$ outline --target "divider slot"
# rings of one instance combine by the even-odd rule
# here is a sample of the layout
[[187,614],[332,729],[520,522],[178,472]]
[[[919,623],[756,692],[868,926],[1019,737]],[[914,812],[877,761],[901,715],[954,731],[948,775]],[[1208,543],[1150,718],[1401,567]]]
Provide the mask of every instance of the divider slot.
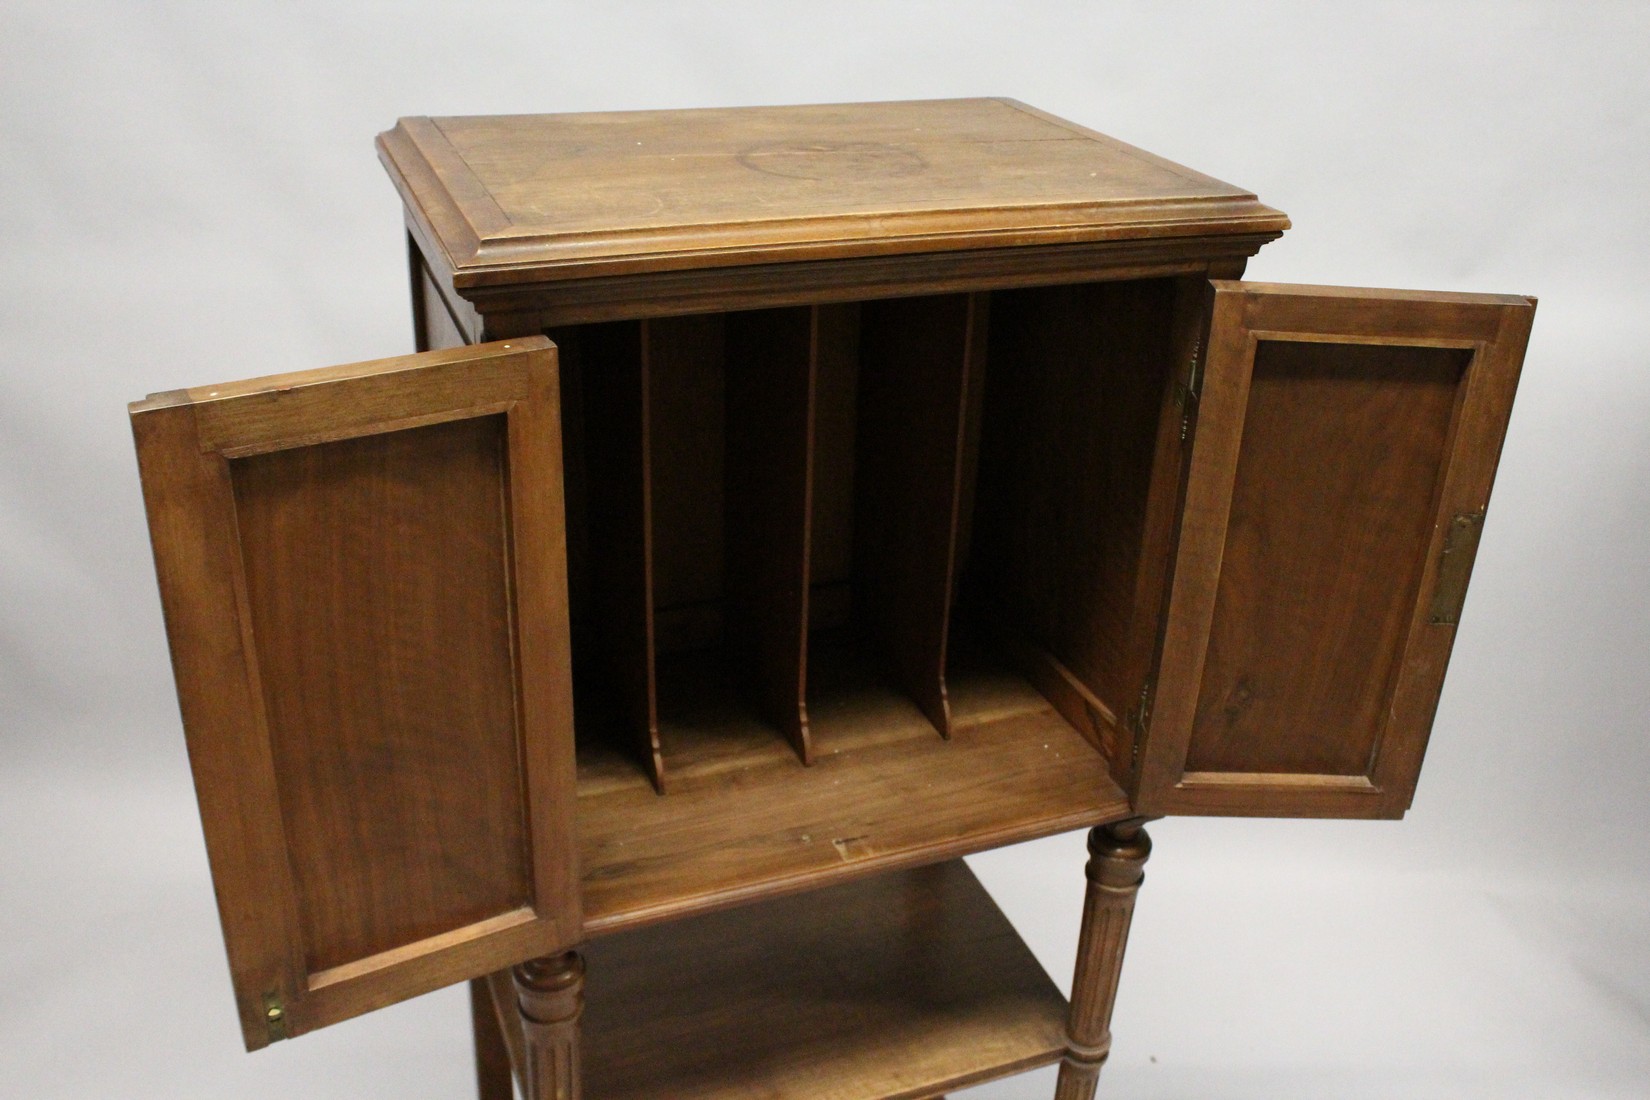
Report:
[[1128,757],[1121,722],[1140,692],[1158,627],[1181,459],[1176,371],[1192,357],[1197,281],[1157,279],[791,307],[577,326],[549,333],[561,345],[569,554],[582,784],[636,784],[636,769],[604,746],[624,745],[659,790],[724,782],[729,775],[958,730],[1020,716],[1047,702],[1089,738],[1123,775]]
[[1201,310],[1202,279],[1187,277],[1030,288],[999,292],[994,299],[990,352],[993,370],[985,395],[977,505],[979,519],[961,601],[966,616],[1008,661],[1039,689],[1111,762],[1120,783],[1129,781],[1132,732],[1127,729],[1129,711],[1138,705],[1154,651],[1173,545],[1183,447],[1181,425],[1185,397],[1175,373],[1191,361]]
[[806,701],[806,683],[815,433],[815,393],[820,344],[820,310],[807,307],[728,314],[726,321],[725,632],[727,651],[763,719],[783,732],[805,764],[813,762]]
[[852,613],[852,593],[857,405],[861,304],[850,302],[815,306],[814,352],[815,398],[810,574],[809,627],[811,633],[848,626]]
[[985,294],[936,296],[871,302],[863,305],[855,483],[855,610],[890,676],[944,737],[953,731],[945,683],[946,647],[964,501],[971,490],[963,483],[970,472],[970,387],[978,384],[984,368],[989,299]]
[[656,790],[664,790],[664,769],[659,736],[655,659],[650,374],[645,321],[579,326],[549,333],[559,346],[570,451],[578,457],[569,467],[568,501],[571,586],[575,635],[577,725],[586,739],[601,734],[605,715],[616,715]]

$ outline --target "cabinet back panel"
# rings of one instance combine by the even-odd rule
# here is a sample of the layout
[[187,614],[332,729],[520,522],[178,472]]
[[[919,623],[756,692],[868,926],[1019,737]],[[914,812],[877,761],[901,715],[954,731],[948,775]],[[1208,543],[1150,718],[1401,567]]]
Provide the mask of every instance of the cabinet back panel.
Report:
[[1175,288],[1173,280],[1147,280],[1008,291],[993,296],[989,375],[986,383],[970,576],[964,592],[1002,626],[1053,656],[1118,715],[1139,691],[1140,657],[1131,647],[1133,616],[1158,613],[1154,602],[1137,609],[1137,584],[1159,418],[1171,373]]
[[815,376],[813,473],[810,578],[817,594],[810,602],[810,624],[816,630],[842,625],[847,619],[847,599],[838,597],[833,604],[818,598],[821,591],[834,591],[844,597],[852,570],[854,520],[855,452],[860,361],[860,307],[857,303],[820,306]]
[[518,908],[530,898],[509,613],[502,417],[486,417],[240,458],[231,465],[254,643],[263,677],[275,772],[310,972],[350,962]]
[[[1257,348],[1208,652],[1186,766],[1187,771],[1367,775],[1403,634],[1415,605],[1423,562],[1415,550],[1430,538],[1439,472],[1468,351],[1439,348],[1261,340]],[[1267,570],[1264,562],[1287,559],[1288,570]]]
[[[614,426],[593,422],[608,414],[615,371],[628,377],[639,370],[638,357],[646,355],[648,473],[656,645],[661,654],[718,645],[723,639],[727,576],[728,372],[733,356],[759,376],[772,365],[744,341],[730,349],[728,331],[740,332],[759,324],[764,312],[780,311],[696,315],[608,325],[572,326],[545,332],[561,348],[568,475],[568,527],[575,624],[582,636],[596,631],[602,599],[591,592],[619,579],[588,563],[591,556],[616,550],[602,515],[614,507],[602,494],[633,495],[640,475],[632,472],[641,440],[614,438]],[[847,592],[852,564],[854,442],[858,369],[858,303],[821,307],[815,375],[816,455],[813,461],[810,575],[816,598],[823,601],[810,620],[816,629],[840,626],[847,620]],[[599,412],[586,415],[584,391],[594,386]],[[628,333],[629,349],[615,358],[612,353],[621,330]],[[587,370],[601,371],[604,376],[587,383]]]

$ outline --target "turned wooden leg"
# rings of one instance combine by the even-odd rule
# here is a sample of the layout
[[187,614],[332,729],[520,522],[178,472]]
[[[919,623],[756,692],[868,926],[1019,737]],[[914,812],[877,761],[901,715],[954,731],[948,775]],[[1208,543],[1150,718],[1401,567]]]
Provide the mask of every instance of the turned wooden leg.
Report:
[[580,1100],[579,1019],[583,1007],[584,959],[577,951],[558,955],[531,960],[514,968],[513,978],[524,1038],[523,1083],[526,1100]]
[[1110,1023],[1134,904],[1150,851],[1150,841],[1142,826],[1145,821],[1136,819],[1091,830],[1088,843],[1090,857],[1085,868],[1088,881],[1070,1006],[1067,1052],[1059,1071],[1055,1100],[1093,1100],[1100,1071],[1110,1051]]
[[470,998],[479,1100],[515,1100],[509,1054],[486,979],[470,981]]

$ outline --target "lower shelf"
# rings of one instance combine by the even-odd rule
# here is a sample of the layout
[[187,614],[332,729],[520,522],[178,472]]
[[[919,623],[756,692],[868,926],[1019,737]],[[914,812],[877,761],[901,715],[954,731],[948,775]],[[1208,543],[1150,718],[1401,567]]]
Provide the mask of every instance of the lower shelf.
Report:
[[605,938],[588,944],[582,1041],[584,1095],[590,1100],[700,1100],[759,1096],[776,1100],[859,1100],[928,1097],[1059,1060],[1064,1050],[1066,1001],[966,866],[955,860]]

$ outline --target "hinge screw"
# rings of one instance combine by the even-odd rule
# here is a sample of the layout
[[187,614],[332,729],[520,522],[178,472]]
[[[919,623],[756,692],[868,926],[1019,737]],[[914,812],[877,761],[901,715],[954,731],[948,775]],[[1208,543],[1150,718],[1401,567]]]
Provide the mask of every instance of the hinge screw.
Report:
[[264,1000],[265,1011],[264,1016],[270,1042],[288,1037],[284,1006],[278,992],[265,993]]

